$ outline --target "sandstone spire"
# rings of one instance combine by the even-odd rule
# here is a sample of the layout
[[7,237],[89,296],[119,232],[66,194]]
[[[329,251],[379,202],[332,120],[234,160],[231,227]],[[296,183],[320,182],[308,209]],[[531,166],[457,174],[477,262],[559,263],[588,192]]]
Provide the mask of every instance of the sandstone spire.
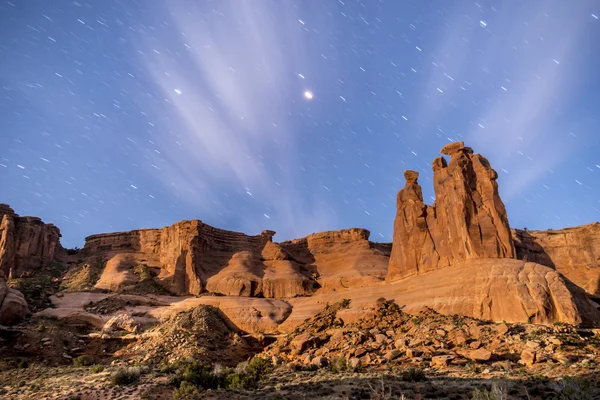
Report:
[[454,142],[443,147],[440,152],[451,157],[449,165],[443,156],[433,160],[434,184],[436,200],[433,206],[424,205],[421,188],[417,182],[418,173],[414,171],[405,171],[406,185],[397,195],[397,211],[394,227],[393,245],[387,279],[389,281],[446,267],[458,261],[473,258],[515,258],[515,252],[504,204],[500,198],[496,181],[498,175],[491,167],[487,159],[479,154],[474,154],[471,148],[465,147],[463,142]]

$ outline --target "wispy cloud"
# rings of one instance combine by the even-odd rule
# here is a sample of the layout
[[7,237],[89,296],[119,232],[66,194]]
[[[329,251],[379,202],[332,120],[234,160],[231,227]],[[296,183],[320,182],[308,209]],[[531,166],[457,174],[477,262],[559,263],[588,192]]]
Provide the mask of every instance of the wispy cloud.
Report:
[[[447,117],[448,113],[455,113],[457,118],[463,118],[464,131],[447,134],[457,140],[457,134],[476,150],[492,159],[495,168],[507,171],[511,176],[502,183],[505,200],[517,195],[570,155],[576,148],[567,126],[556,126],[555,118],[559,110],[566,109],[572,94],[579,89],[576,84],[581,62],[573,54],[584,33],[588,14],[573,4],[551,2],[552,6],[540,7],[538,3],[505,2],[497,9],[470,3],[468,7],[458,10],[449,17],[445,32],[437,42],[431,54],[433,62],[423,83],[424,98],[419,107],[419,114],[424,121],[436,121]],[[570,29],[559,29],[566,25]]]
[[[155,173],[169,188],[194,205],[204,205],[206,210],[219,211],[213,202],[218,191],[243,190],[255,204],[256,215],[245,215],[245,225],[254,229],[257,224],[265,228],[276,228],[285,238],[326,228],[333,216],[323,198],[311,199],[300,191],[298,180],[300,161],[295,150],[299,132],[287,123],[293,96],[302,101],[302,88],[297,71],[309,72],[302,53],[302,28],[292,9],[281,3],[277,5],[247,1],[223,1],[218,2],[218,11],[198,4],[165,1],[164,8],[156,7],[154,11],[169,18],[156,29],[161,31],[156,40],[147,27],[140,42],[143,63],[165,100],[164,107],[175,111],[175,120],[170,121],[170,133],[162,133],[155,143],[166,162]],[[260,210],[261,205],[270,210],[268,218]]]

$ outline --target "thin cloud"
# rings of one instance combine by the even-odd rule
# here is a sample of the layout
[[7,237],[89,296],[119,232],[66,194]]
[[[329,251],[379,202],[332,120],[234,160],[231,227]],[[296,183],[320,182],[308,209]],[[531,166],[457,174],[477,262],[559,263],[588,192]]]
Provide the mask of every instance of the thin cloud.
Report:
[[[247,188],[258,208],[255,215],[245,215],[242,225],[253,228],[258,225],[279,230],[282,236],[289,237],[328,227],[334,217],[324,198],[311,199],[299,191],[298,174],[301,164],[294,150],[300,133],[286,123],[291,95],[302,101],[302,92],[291,83],[298,70],[307,71],[309,66],[303,66],[301,28],[285,23],[294,19],[293,10],[284,4],[274,7],[263,7],[252,1],[219,1],[219,12],[196,9],[188,3],[165,2],[165,8],[155,7],[154,11],[170,16],[169,20],[160,26],[160,41],[147,34],[142,36],[142,60],[165,103],[165,107],[174,111],[176,118],[170,121],[172,134],[163,134],[156,143],[165,162],[159,171],[151,171],[169,189],[192,204],[201,206],[207,211],[218,211],[214,205],[215,193]],[[269,218],[266,222],[260,205],[270,208]],[[281,50],[287,48],[294,49],[286,55]]]

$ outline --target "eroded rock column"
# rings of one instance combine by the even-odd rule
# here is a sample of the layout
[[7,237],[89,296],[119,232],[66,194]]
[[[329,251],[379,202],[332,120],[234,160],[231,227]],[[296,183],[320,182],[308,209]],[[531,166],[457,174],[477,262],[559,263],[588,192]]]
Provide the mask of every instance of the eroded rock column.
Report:
[[393,244],[387,279],[389,281],[449,266],[458,261],[473,258],[515,258],[515,251],[504,205],[498,193],[497,174],[491,167],[487,159],[479,154],[474,154],[471,148],[465,147],[463,142],[454,142],[441,149],[441,153],[451,156],[449,164],[444,157],[437,157],[433,162],[435,201],[434,206],[428,206],[423,203],[421,188],[417,183],[418,173],[414,171],[405,171],[406,185],[397,195],[397,211],[394,227]]

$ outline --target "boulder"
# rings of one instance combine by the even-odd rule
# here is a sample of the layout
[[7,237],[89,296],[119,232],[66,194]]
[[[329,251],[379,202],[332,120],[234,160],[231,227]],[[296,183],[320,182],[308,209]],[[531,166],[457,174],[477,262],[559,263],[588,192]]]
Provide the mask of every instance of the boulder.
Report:
[[536,361],[536,352],[530,349],[526,349],[522,351],[519,362],[524,365],[528,366],[532,366]]
[[455,358],[455,356],[451,355],[441,355],[437,356],[432,356],[430,366],[433,368],[441,368],[446,367],[449,363],[449,362]]
[[141,325],[133,319],[130,315],[122,313],[114,316],[105,323],[102,329],[103,332],[110,333],[120,330],[123,330],[132,333],[134,333],[138,331]]
[[348,361],[348,365],[351,371],[357,371],[361,368],[362,364],[361,360],[359,358],[355,357],[351,357]]
[[27,303],[22,293],[8,286],[6,280],[2,271],[0,269],[0,325],[11,325],[16,323],[23,319],[29,312]]
[[482,361],[488,361],[492,358],[492,354],[488,349],[482,348],[478,348],[480,349],[473,350],[469,352],[467,357],[472,360],[481,362]]

